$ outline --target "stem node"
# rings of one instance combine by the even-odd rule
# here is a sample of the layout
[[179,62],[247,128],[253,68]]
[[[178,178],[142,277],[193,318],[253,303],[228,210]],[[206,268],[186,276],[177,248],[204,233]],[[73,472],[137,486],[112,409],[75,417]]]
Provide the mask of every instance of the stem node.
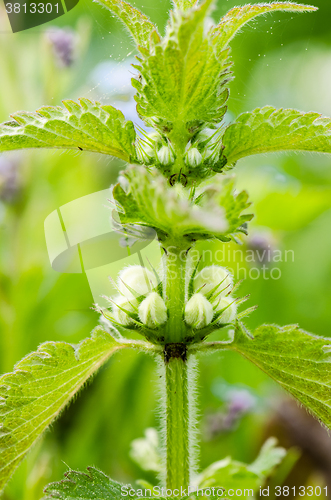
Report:
[[182,343],[169,343],[164,345],[164,359],[165,363],[169,363],[170,359],[173,358],[181,358],[184,363],[187,359],[187,348],[186,344]]

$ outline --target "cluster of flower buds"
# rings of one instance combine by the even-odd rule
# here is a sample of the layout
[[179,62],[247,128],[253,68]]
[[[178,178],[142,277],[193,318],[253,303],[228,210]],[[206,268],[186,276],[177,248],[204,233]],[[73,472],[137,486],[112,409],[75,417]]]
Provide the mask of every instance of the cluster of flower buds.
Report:
[[166,142],[156,131],[150,134],[143,133],[143,138],[140,138],[137,144],[137,148],[136,148],[138,160],[146,165],[158,163],[160,166],[165,167],[169,166],[174,163],[175,159],[174,151],[170,143]]
[[187,146],[184,160],[186,165],[190,168],[195,169],[201,165],[205,167],[217,167],[222,157],[222,143],[221,138],[222,132],[222,128],[204,128],[195,136],[193,140],[189,142]]
[[[186,147],[184,157],[184,161],[188,169],[195,169],[201,166],[221,170],[223,165],[222,160],[222,143],[221,138],[222,132],[222,128],[204,128],[189,141]],[[148,134],[141,130],[143,136],[138,141],[136,146],[137,158],[140,162],[148,165],[153,164],[157,164],[162,168],[171,166],[175,161],[175,155],[171,143],[159,134],[155,132]]]
[[161,326],[166,322],[168,317],[165,302],[157,290],[158,286],[158,280],[156,274],[144,267],[137,265],[126,267],[119,275],[118,284],[119,295],[111,300],[113,317],[118,324],[128,327],[141,324],[146,326],[151,329],[155,329]]
[[185,322],[190,326],[196,329],[201,329],[213,323],[218,324],[225,324],[230,323],[235,319],[237,311],[237,305],[236,300],[231,295],[231,291],[233,287],[233,277],[227,269],[220,266],[214,265],[203,268],[193,279],[193,294],[188,301],[185,308]]
[[[164,325],[168,319],[168,313],[166,304],[162,296],[162,284],[155,271],[138,265],[134,265],[125,268],[120,273],[118,278],[117,287],[119,294],[115,297],[107,299],[111,302],[112,315],[109,319],[126,328],[138,327],[152,330],[156,330]],[[187,326],[196,330],[201,330],[209,325],[217,327],[231,323],[236,318],[238,299],[234,298],[231,294],[234,289],[232,274],[224,267],[213,265],[202,269],[199,273],[194,272],[191,277],[189,288],[189,299],[185,305],[184,318]]]

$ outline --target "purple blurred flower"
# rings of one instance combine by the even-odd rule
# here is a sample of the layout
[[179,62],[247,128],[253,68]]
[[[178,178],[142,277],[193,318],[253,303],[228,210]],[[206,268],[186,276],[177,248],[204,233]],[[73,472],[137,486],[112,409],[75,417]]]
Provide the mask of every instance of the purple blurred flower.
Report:
[[17,156],[9,155],[11,156],[0,155],[0,200],[6,203],[13,203],[16,201],[21,189],[21,184],[20,179],[19,168],[20,162]]
[[249,236],[247,240],[247,250],[252,252],[254,255],[254,264],[272,266],[273,262],[277,248],[275,239],[272,234],[268,231],[257,231]]
[[246,414],[252,411],[256,404],[256,399],[248,390],[242,389],[233,389],[226,394],[226,398],[225,407],[218,411],[207,416],[205,428],[205,435],[207,440],[211,440],[218,435],[231,431],[235,429],[242,417]]
[[50,42],[52,46],[54,54],[59,66],[65,67],[69,67],[73,64],[74,60],[74,55],[76,39],[76,35],[73,31],[69,29],[52,28],[46,31],[46,37]]

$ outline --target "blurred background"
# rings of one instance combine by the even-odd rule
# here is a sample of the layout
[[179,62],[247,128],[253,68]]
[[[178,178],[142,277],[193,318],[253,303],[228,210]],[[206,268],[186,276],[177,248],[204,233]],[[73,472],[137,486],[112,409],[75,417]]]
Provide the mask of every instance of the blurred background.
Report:
[[[61,274],[53,271],[49,263],[44,234],[44,220],[56,208],[77,198],[110,187],[124,165],[119,161],[89,153],[24,151],[0,156],[0,373],[12,371],[14,364],[44,341],[57,340],[75,343],[88,336],[99,318],[90,308],[93,300],[86,277],[82,274]],[[236,279],[246,278],[240,289],[240,294],[250,293],[249,307],[258,303],[258,309],[246,322],[251,329],[265,322],[281,324],[299,323],[304,330],[328,337],[331,314],[331,156],[311,154],[276,154],[242,160],[236,171],[238,187],[248,189],[256,216],[250,225],[250,234],[238,254],[236,245],[202,244],[199,249],[226,250],[221,262],[234,270]],[[76,99],[82,96],[118,106],[129,119],[137,120],[129,84],[132,71],[130,66],[135,54],[131,40],[122,26],[109,12],[88,0],[82,0],[75,9],[52,23],[12,35],[2,4],[0,11],[0,122],[7,121],[10,113],[23,109],[32,111],[45,104],[58,106],[64,98]],[[143,435],[146,428],[157,426],[157,376],[153,361],[146,356],[127,352],[117,354],[37,445],[15,474],[4,496],[5,500],[40,500],[45,484],[61,478],[67,467],[83,470],[90,464],[98,467],[118,481],[131,482],[143,478],[155,484],[155,475],[141,470],[129,457],[130,443]],[[201,359],[199,376],[201,427],[201,468],[229,455],[244,462],[253,461],[266,437],[273,435],[290,451],[286,462],[273,480],[276,484],[326,486],[331,478],[331,440],[319,424],[295,404],[258,369],[233,352]],[[277,13],[252,21],[232,43],[236,78],[231,85],[228,119],[259,106],[289,107],[331,115],[331,3],[327,0],[315,0],[320,11],[310,14]],[[171,1],[137,0],[134,4],[150,16],[163,32]],[[238,2],[219,0],[213,16],[216,21]],[[206,252],[204,264],[215,262],[214,256]],[[250,250],[250,262],[242,256]]]

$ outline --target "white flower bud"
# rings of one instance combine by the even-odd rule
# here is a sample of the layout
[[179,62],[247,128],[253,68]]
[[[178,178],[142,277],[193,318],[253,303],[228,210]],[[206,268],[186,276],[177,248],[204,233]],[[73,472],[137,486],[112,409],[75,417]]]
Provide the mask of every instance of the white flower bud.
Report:
[[200,143],[201,142],[207,141],[209,139],[213,136],[214,136],[218,135],[216,134],[217,130],[215,129],[207,128],[203,128],[199,133],[197,137]]
[[189,166],[193,167],[194,168],[199,166],[202,162],[202,156],[198,149],[196,148],[190,148],[187,152],[185,156],[185,163]]
[[167,321],[167,309],[164,301],[158,293],[152,292],[143,300],[139,306],[139,317],[142,323],[146,325],[150,328],[156,328],[163,324]]
[[152,141],[157,144],[160,144],[161,142],[161,137],[159,133],[155,131],[148,134],[148,138]]
[[160,150],[157,153],[157,157],[160,163],[160,164],[165,166],[170,164],[174,162],[174,155],[170,147],[166,146],[162,146]]
[[219,142],[220,138],[220,129],[215,129],[205,128],[198,134],[197,138],[200,143],[204,143],[204,149],[202,152],[202,158],[204,162],[208,160],[211,162],[215,161],[216,162],[219,156],[220,152],[220,146]]
[[237,312],[237,304],[234,300],[234,298],[229,296],[230,297],[223,297],[218,301],[214,302],[218,305],[215,309],[215,313],[217,313],[226,308],[220,317],[218,321],[220,323],[231,323],[235,319]]
[[211,323],[214,313],[212,304],[207,300],[205,296],[199,293],[193,295],[187,303],[185,309],[185,320],[187,324],[197,329],[203,328]]
[[128,311],[132,313],[136,313],[135,307],[138,308],[138,301],[135,299],[130,300],[130,303],[125,296],[119,295],[113,299],[114,305],[113,303],[112,308],[113,316],[116,321],[124,326],[129,326],[134,324],[133,319],[129,316],[121,309],[117,305]]
[[156,156],[154,150],[150,144],[141,141],[138,146],[136,150],[138,160],[143,163],[149,163],[150,159]]
[[218,160],[220,153],[220,149],[217,147],[213,146],[213,144],[211,144],[209,148],[208,146],[203,152],[203,161],[215,162]]
[[145,295],[150,292],[158,285],[156,277],[151,271],[144,267],[138,265],[134,265],[123,269],[119,275],[118,286],[120,291],[127,299],[136,298],[136,295],[128,289],[126,285],[134,290],[140,296]]
[[206,295],[212,291],[216,286],[220,284],[219,288],[216,291],[216,293],[220,292],[221,290],[226,289],[219,295],[223,296],[227,294],[230,290],[233,284],[233,277],[231,273],[225,268],[217,265],[213,265],[204,268],[197,274],[194,280],[194,290],[196,291],[203,287],[200,291],[202,294]]

